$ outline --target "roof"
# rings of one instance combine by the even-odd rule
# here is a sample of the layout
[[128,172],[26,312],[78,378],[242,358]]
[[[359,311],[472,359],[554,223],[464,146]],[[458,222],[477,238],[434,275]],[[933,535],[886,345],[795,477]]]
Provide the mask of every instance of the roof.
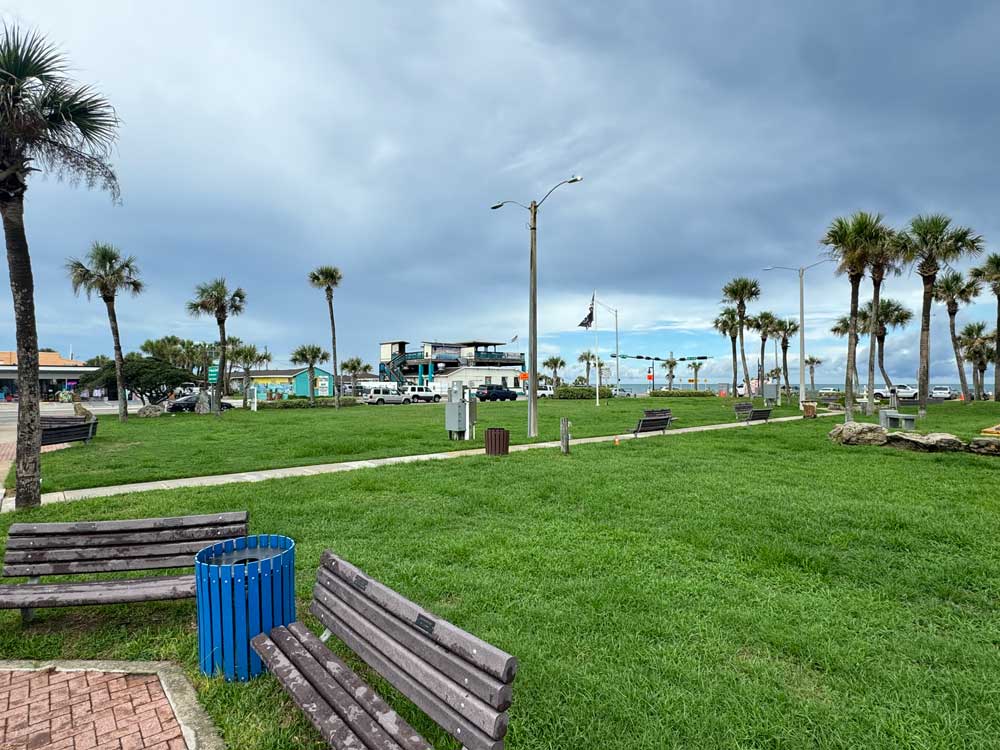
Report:
[[410,342],[403,340],[393,340],[391,341],[385,341],[379,343],[381,344],[406,344]]
[[478,340],[467,341],[457,342],[459,346],[502,346],[507,344],[509,342],[503,341],[499,342]]
[[[47,367],[81,367],[85,366],[85,362],[73,359],[64,359],[58,352],[39,352],[39,365]],[[17,355],[16,351],[0,351],[0,365],[17,365]]]
[[[292,378],[299,374],[307,371],[309,367],[300,367],[292,369],[260,370],[250,370],[251,378],[282,377],[287,377]],[[317,372],[329,375],[331,373],[326,369],[317,365],[314,369]],[[244,374],[241,370],[237,370],[232,374],[235,379],[241,378]]]

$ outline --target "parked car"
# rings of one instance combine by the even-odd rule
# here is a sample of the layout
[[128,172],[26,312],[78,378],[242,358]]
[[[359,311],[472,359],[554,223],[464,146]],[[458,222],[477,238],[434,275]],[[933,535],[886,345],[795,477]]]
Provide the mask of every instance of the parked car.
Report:
[[438,403],[441,399],[441,395],[433,391],[429,386],[423,385],[406,385],[401,388],[401,393],[410,397],[414,402],[419,401],[431,402]]
[[[918,389],[914,386],[906,384],[898,384],[893,387],[898,398],[907,399],[914,399],[918,397]],[[887,399],[890,395],[890,389],[883,386],[874,390],[875,397],[881,399]]]
[[[818,394],[822,397],[838,397],[843,395],[841,388],[832,387],[828,387],[819,389]],[[878,391],[876,391],[876,396],[878,395]]]
[[635,397],[635,394],[625,389],[617,387],[613,387],[611,391],[612,397],[627,398]]
[[479,401],[501,401],[506,400],[515,401],[517,398],[517,393],[505,386],[497,384],[485,384],[479,386],[476,390],[476,396]]
[[550,386],[539,386],[537,389],[537,396],[540,398],[550,398],[554,397],[554,388]]
[[[198,398],[198,394],[190,394],[176,399],[166,405],[166,411],[171,413],[188,412],[194,412]],[[225,411],[235,407],[231,404],[223,401],[221,405],[221,411]],[[209,395],[209,403],[211,406],[212,397]]]
[[933,386],[929,395],[933,398],[939,398],[947,400],[952,399],[957,397],[957,393],[949,386]]
[[362,398],[362,402],[369,405],[400,404],[408,404],[412,403],[412,399],[408,394],[400,393],[395,387],[385,386],[377,386],[366,390]]

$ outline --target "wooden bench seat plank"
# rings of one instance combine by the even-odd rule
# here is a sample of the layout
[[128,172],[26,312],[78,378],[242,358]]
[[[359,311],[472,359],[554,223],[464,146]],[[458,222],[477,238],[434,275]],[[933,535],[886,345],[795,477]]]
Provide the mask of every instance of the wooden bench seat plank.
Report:
[[230,526],[238,524],[248,524],[249,513],[245,511],[177,517],[148,518],[144,519],[57,523],[16,523],[11,525],[8,532],[11,536],[28,535],[100,534],[119,532],[144,531],[198,527]]
[[142,558],[189,554],[193,556],[209,544],[201,540],[187,542],[169,543],[131,547],[118,547],[110,550],[105,547],[83,547],[44,549],[16,549],[5,551],[4,563],[11,564],[66,562],[93,560],[108,560],[109,556],[131,558]]
[[[321,589],[338,598],[404,646],[495,709],[501,712],[511,705],[512,686],[502,682],[439,645],[421,631],[387,612],[324,568],[320,568],[317,575],[317,584]],[[316,596],[329,605],[328,596],[313,592]]]
[[146,578],[56,583],[34,583],[10,585],[0,585],[0,609],[13,609],[94,605],[194,598],[195,592],[195,582],[193,574],[176,576],[159,576]]
[[294,701],[329,745],[342,750],[368,750],[363,743],[312,686],[280,650],[275,643],[262,635],[254,638],[252,644],[268,669],[291,696]]
[[399,668],[430,690],[453,709],[461,713],[486,734],[496,739],[502,737],[506,728],[507,717],[504,713],[493,708],[430,664],[419,657],[399,642],[394,640],[336,596],[318,585],[314,591],[315,601],[320,603],[353,631],[388,658]]
[[369,577],[352,564],[326,550],[321,558],[323,567],[358,590],[381,607],[406,622],[415,624],[433,640],[504,683],[511,683],[516,675],[518,662],[515,657],[425,610],[388,587]]
[[156,531],[110,534],[23,536],[13,535],[8,538],[7,549],[70,548],[80,546],[82,542],[89,546],[141,545],[162,542],[173,542],[206,539],[206,547],[212,540],[233,538],[244,535],[245,526],[239,525],[167,529]]
[[9,577],[22,576],[31,577],[53,575],[74,575],[88,573],[112,573],[134,571],[194,567],[194,554],[165,555],[137,558],[128,557],[120,558],[111,558],[107,556],[103,559],[72,562],[56,562],[4,563],[3,575]]
[[[421,684],[350,628],[332,612],[314,600],[310,611],[332,632],[373,669],[403,694],[454,738],[461,742],[469,750],[503,750],[503,739],[491,737]],[[506,732],[506,722],[502,729]]]
[[299,641],[303,646],[324,668],[366,711],[369,715],[373,716],[390,736],[406,750],[434,750],[432,746],[425,740],[337,655],[332,652],[326,645],[300,622],[295,622],[288,625],[288,629]]
[[371,750],[403,750],[400,746],[362,706],[332,677],[290,631],[283,627],[276,627],[270,633],[270,638],[327,703],[365,744]]

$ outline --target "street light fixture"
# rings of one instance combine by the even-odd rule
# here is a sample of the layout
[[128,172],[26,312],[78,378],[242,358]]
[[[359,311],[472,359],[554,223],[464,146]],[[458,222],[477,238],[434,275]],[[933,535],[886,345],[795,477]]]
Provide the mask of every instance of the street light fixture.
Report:
[[805,326],[804,303],[804,276],[806,271],[814,267],[827,262],[832,262],[832,258],[825,258],[808,265],[796,268],[783,266],[767,266],[762,271],[783,270],[796,271],[799,275],[800,306],[799,335],[800,344],[799,367],[800,372],[799,395],[799,405],[800,411],[804,408],[803,404],[806,398],[805,393]]
[[517,201],[511,200],[501,201],[491,206],[491,210],[496,210],[507,204],[514,204],[530,212],[529,224],[530,236],[529,324],[528,415],[528,437],[536,437],[538,433],[537,392],[538,381],[537,358],[537,246],[536,242],[537,210],[552,193],[562,185],[579,182],[584,178],[574,174],[569,179],[559,182],[548,191],[539,202],[533,201],[527,206]]

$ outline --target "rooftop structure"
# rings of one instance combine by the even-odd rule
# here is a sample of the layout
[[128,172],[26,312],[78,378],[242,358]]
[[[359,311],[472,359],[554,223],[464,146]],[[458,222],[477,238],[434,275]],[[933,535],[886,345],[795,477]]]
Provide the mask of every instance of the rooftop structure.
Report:
[[472,340],[453,342],[424,341],[419,348],[407,349],[409,342],[402,340],[381,342],[380,348],[379,379],[401,383],[410,381],[419,384],[433,381],[436,375],[444,375],[459,367],[507,367],[522,371],[525,363],[524,353],[499,350],[507,342]]

